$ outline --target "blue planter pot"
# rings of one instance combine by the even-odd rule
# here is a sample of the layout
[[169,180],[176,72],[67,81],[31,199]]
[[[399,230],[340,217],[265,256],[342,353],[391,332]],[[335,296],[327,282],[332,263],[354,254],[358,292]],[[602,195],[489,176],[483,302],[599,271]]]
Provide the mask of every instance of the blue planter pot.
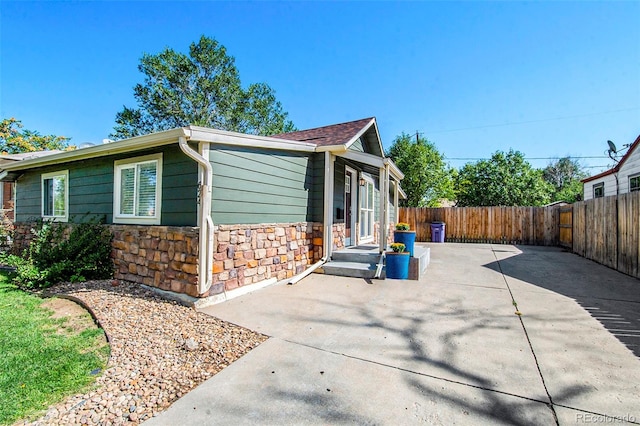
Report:
[[401,243],[405,244],[405,250],[409,252],[412,258],[414,254],[414,246],[416,235],[416,231],[400,231],[396,230],[394,233],[394,242]]
[[409,271],[409,266],[410,256],[408,252],[399,253],[391,252],[387,252],[385,258],[386,256],[386,277],[393,279],[408,279]]

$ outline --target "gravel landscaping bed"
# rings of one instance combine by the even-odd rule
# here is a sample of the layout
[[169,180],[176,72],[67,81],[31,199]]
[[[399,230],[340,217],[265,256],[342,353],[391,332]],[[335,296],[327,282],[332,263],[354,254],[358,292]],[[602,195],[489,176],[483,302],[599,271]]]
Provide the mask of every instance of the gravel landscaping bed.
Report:
[[64,284],[49,289],[52,294],[71,296],[89,307],[107,334],[112,349],[106,370],[98,377],[94,389],[85,394],[75,395],[49,409],[43,417],[29,424],[37,425],[68,424],[110,425],[139,423],[154,416],[190,390],[263,342],[267,337],[167,300],[137,284],[107,280],[75,284]]

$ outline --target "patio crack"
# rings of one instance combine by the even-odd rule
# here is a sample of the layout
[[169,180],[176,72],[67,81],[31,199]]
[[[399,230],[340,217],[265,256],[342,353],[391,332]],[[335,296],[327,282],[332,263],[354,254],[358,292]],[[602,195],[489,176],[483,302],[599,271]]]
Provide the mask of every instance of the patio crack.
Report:
[[[546,401],[500,390],[483,386],[476,385],[466,382],[451,379],[421,372],[393,365],[344,353],[338,352],[323,348],[295,341],[287,339],[274,337],[273,336],[269,338],[276,338],[289,343],[331,354],[345,357],[351,359],[384,367],[428,378],[446,382],[504,395],[543,404],[548,406],[549,405]],[[554,411],[554,417],[556,421],[558,425],[557,418]]]
[[490,246],[500,273],[509,292],[513,305],[516,309],[516,314],[519,320],[532,355],[542,383],[549,402],[547,405],[552,412],[556,425],[560,425],[555,408],[555,405],[552,397],[549,391],[543,374],[536,354],[521,314],[518,309],[517,302],[511,289],[504,273],[500,262],[492,245]]

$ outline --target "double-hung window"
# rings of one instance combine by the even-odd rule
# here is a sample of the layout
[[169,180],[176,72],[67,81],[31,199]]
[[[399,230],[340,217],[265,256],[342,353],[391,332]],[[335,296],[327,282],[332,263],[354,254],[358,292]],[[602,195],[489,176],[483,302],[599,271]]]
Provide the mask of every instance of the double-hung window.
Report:
[[631,192],[636,191],[640,191],[640,175],[634,175],[636,176],[631,176],[629,179],[629,191]]
[[68,170],[54,172],[41,175],[42,181],[42,217],[45,219],[64,222],[68,221]]
[[115,181],[114,186],[114,223],[147,224],[160,224],[161,188],[162,166],[162,153],[147,156],[115,161],[114,166]]

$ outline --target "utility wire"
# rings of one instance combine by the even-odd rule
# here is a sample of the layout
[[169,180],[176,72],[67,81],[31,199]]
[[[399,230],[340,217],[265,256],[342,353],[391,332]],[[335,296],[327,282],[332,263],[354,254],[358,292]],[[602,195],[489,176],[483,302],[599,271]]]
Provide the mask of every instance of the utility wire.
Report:
[[[445,159],[450,160],[461,160],[468,161],[483,160],[487,160],[491,158],[475,157],[446,157],[445,155]],[[608,159],[608,156],[565,156],[571,159]],[[566,157],[525,157],[524,160],[557,160]]]
[[444,133],[468,130],[488,128],[510,126],[514,125],[535,123],[561,120],[594,116],[614,113],[631,111],[636,110],[640,110],[640,107],[633,107],[631,108],[621,109],[601,112],[557,117],[524,121],[498,124],[493,124],[469,127],[428,132],[430,135]]

